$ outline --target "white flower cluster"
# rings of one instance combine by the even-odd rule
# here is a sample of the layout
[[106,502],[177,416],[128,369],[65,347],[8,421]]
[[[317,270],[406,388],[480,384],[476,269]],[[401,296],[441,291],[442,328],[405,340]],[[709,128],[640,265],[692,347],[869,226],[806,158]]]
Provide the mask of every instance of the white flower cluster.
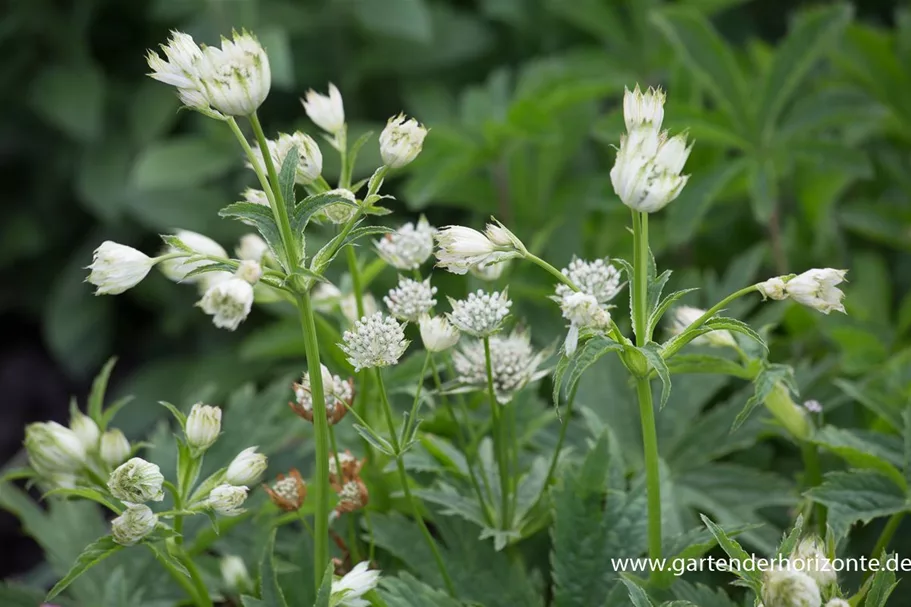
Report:
[[844,293],[835,286],[844,281],[847,270],[826,269],[812,269],[796,276],[790,276],[776,277],[759,284],[758,289],[764,298],[779,300],[790,298],[799,303],[828,315],[832,311],[846,312],[843,305]]
[[124,546],[134,545],[147,536],[154,530],[158,523],[158,517],[148,506],[141,504],[129,505],[121,515],[112,520],[111,525],[112,535],[115,542]]
[[355,371],[365,368],[383,367],[396,364],[406,349],[409,343],[405,338],[403,325],[394,319],[377,312],[372,316],[363,318],[356,322],[353,330],[345,331],[342,342],[338,345],[347,356],[350,363],[355,367]]
[[438,247],[436,254],[438,265],[453,273],[464,274],[471,270],[485,271],[492,266],[513,258],[525,255],[527,251],[523,243],[510,231],[497,221],[495,224],[488,224],[484,233],[464,226],[449,226],[442,229],[435,235]]
[[433,239],[436,229],[429,224],[423,215],[416,224],[406,223],[394,232],[386,234],[382,239],[375,241],[375,247],[379,256],[390,265],[399,270],[411,270],[419,268],[433,253],[434,240]]
[[[310,136],[299,131],[292,134],[280,133],[277,139],[267,140],[267,145],[275,171],[280,171],[287,156],[292,149],[296,149],[299,156],[299,161],[295,175],[295,182],[302,185],[310,184],[319,177],[322,171],[323,158],[319,146]],[[257,144],[251,146],[257,167],[262,173],[267,172],[261,150]],[[248,162],[248,166],[253,166]]]
[[[591,261],[574,258],[568,267],[562,269],[561,273],[577,286],[581,292],[593,296],[599,304],[607,303],[616,297],[622,289],[622,285],[620,281],[620,272],[617,268],[610,264],[609,259],[598,259]],[[574,292],[567,284],[559,283],[556,287],[556,296],[561,298]]]
[[429,278],[423,281],[414,280],[399,276],[398,286],[390,290],[383,300],[392,315],[400,320],[411,322],[417,322],[421,316],[428,312],[438,303],[434,297],[438,289],[431,286]]
[[577,348],[580,328],[590,328],[602,330],[609,329],[611,322],[611,317],[607,308],[601,305],[593,295],[581,292],[573,292],[565,295],[560,299],[561,311],[564,318],[571,321],[564,344],[565,354],[571,357]]
[[456,300],[449,298],[452,310],[447,316],[450,322],[461,331],[470,335],[481,338],[492,335],[498,330],[509,313],[512,302],[508,299],[507,291],[487,293],[481,290],[470,294],[463,300]]
[[197,45],[191,36],[174,30],[168,43],[161,47],[167,60],[163,59],[153,51],[148,51],[147,60],[152,72],[150,77],[178,88],[178,96],[184,105],[214,118],[223,119],[227,116],[245,116],[254,113],[268,95],[271,85],[271,72],[266,52],[254,36],[245,32],[234,32],[231,40],[222,38],[221,48]]
[[661,209],[677,197],[687,182],[689,176],[680,174],[691,151],[684,134],[668,138],[668,131],[660,131],[663,115],[664,93],[659,89],[650,89],[644,93],[638,87],[632,92],[626,90],[624,98],[624,114],[628,133],[622,137],[615,164],[610,174],[614,190],[625,205],[639,212],[652,213]]
[[[805,538],[798,543],[784,564],[765,573],[761,593],[763,605],[770,607],[822,607],[823,596],[831,596],[833,589],[837,588],[837,574],[827,556],[823,542],[817,537],[810,536]],[[826,607],[843,607],[846,603],[837,597],[826,603]]]
[[379,141],[382,160],[387,167],[394,169],[403,167],[411,163],[421,151],[424,139],[427,133],[427,129],[419,124],[415,119],[408,119],[403,113],[389,119],[386,126],[380,135]]
[[[497,400],[502,404],[508,403],[514,393],[536,378],[536,372],[545,358],[545,353],[535,351],[531,344],[529,332],[515,329],[509,336],[495,335],[489,338],[493,382]],[[461,383],[480,388],[487,385],[486,355],[483,342],[478,339],[465,343],[453,353],[453,361]]]
[[[671,333],[675,335],[679,334],[683,332],[706,312],[705,310],[688,306],[680,306],[673,311],[672,323],[670,329]],[[726,330],[715,330],[694,339],[691,343],[719,347],[729,347],[736,348],[737,344],[732,334]]]
[[233,331],[244,321],[251,311],[254,298],[254,286],[262,276],[261,266],[255,261],[246,260],[241,262],[234,276],[210,286],[197,305],[206,313],[213,316],[213,322],[216,327],[223,328]]
[[[325,365],[321,365],[321,371],[322,385],[327,415],[330,424],[335,424],[343,418],[352,402],[354,397],[353,383],[349,380],[343,380],[339,375],[333,375]],[[301,382],[294,384],[295,402],[292,408],[297,414],[309,421],[313,422],[313,400],[311,390],[310,373],[304,373]]]

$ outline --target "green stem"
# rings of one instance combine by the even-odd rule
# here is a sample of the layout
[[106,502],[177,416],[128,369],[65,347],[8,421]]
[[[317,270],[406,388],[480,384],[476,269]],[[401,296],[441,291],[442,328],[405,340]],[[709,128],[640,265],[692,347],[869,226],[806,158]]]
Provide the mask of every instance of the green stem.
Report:
[[660,559],[662,550],[662,531],[661,510],[660,477],[658,442],[650,382],[645,378],[637,378],[637,392],[640,408],[640,414],[643,439],[646,479],[648,499],[648,539],[649,557],[653,559]]
[[376,376],[382,404],[390,436],[390,440],[394,450],[397,467],[404,493],[417,523],[432,553],[450,596],[457,597],[455,587],[448,573],[437,545],[423,519],[416,500],[411,492],[406,469],[405,469],[392,412],[385,387],[380,368],[375,368]]
[[508,530],[510,525],[509,516],[509,482],[507,466],[508,457],[505,451],[506,447],[504,437],[500,407],[494,388],[491,353],[489,336],[485,336],[483,340],[484,346],[488,394],[490,402],[491,417],[495,446],[495,450],[500,480],[501,516],[501,529]]
[[300,521],[305,529],[310,535],[311,537],[315,537],[314,535],[314,531],[312,527],[307,519],[303,509],[298,509],[297,514]]
[[568,397],[564,419],[559,432],[558,439],[548,470],[545,480],[540,493],[532,510],[542,501],[552,480],[558,464],[559,459],[566,436],[567,431],[573,412],[573,408],[579,383],[577,382],[572,388]]
[[153,546],[147,545],[155,556],[157,560],[188,595],[194,604],[198,607],[205,607],[213,605],[210,599],[207,603],[208,595],[206,592],[206,598],[199,597],[196,585],[184,574],[180,571],[160,554]]
[[526,251],[524,254],[525,259],[537,265],[551,274],[561,282],[567,285],[574,291],[578,292],[580,289],[566,276],[556,268],[547,262],[531,253]]
[[364,318],[364,307],[363,290],[359,265],[356,252],[353,246],[350,245],[346,247],[346,254],[349,271],[351,276],[353,292],[355,299],[357,315],[359,319]]
[[648,261],[649,255],[648,251],[647,214],[633,210],[632,215],[634,239],[634,282],[632,286],[634,303],[634,314],[633,323],[637,346],[642,347],[649,341],[646,334],[647,318]]
[[198,568],[192,559],[184,554],[181,554],[178,558],[184,566],[189,574],[192,581],[201,600],[200,604],[204,607],[214,607],[200,572]]
[[330,561],[328,542],[329,506],[329,431],[319,355],[319,347],[316,335],[314,318],[309,294],[305,292],[298,295],[297,301],[303,330],[314,413],[315,452],[316,456],[315,484],[316,488],[315,505],[314,559],[313,568],[315,584],[317,588],[321,585],[323,575]]
[[258,163],[255,155],[247,140],[236,121],[232,116],[226,121],[242,147],[252,167],[260,182],[260,184],[271,206],[274,206],[274,194],[266,176],[263,172],[262,168]]
[[419,408],[420,399],[424,382],[431,357],[431,352],[427,350],[425,357],[418,379],[418,383],[416,389],[410,413],[405,427],[403,430],[403,438],[410,436]]
[[[810,489],[819,485],[822,483],[822,474],[818,450],[817,446],[809,441],[803,440],[801,445],[804,467],[804,484],[806,489]],[[825,537],[827,525],[827,509],[825,505],[817,502],[814,509],[815,513],[815,521],[817,530],[821,537]]]
[[[729,303],[743,296],[758,290],[758,285],[754,284],[734,292],[726,297],[710,308],[702,315],[687,327],[686,332],[692,331],[700,327],[707,321],[724,308]],[[675,341],[671,347],[663,350],[663,356],[665,360],[669,359],[687,343],[680,341]]]
[[375,545],[374,532],[369,510],[365,508],[364,511],[364,518],[370,539],[368,550],[368,562],[373,564],[375,556]]
[[887,548],[892,538],[897,531],[906,513],[907,512],[899,512],[891,516],[888,520],[871,554],[871,559],[878,559]]

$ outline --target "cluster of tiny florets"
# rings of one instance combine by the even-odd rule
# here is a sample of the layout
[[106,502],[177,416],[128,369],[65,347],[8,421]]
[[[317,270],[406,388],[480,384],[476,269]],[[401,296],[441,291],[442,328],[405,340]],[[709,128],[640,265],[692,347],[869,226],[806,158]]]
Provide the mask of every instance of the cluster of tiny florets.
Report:
[[435,228],[428,223],[426,219],[422,217],[416,224],[406,223],[393,233],[386,234],[383,238],[374,243],[378,254],[387,263],[400,270],[410,270],[419,268],[432,254],[434,245],[433,237],[436,232]]
[[478,337],[483,337],[491,335],[499,329],[504,319],[508,316],[512,302],[508,299],[506,291],[487,293],[479,289],[476,293],[470,293],[466,299],[462,300],[449,299],[453,310],[447,316],[452,324],[465,333]]
[[[567,268],[562,268],[561,273],[574,283],[582,293],[594,296],[598,303],[606,303],[613,299],[622,289],[620,280],[620,271],[603,258],[591,262],[574,258]],[[574,291],[568,285],[558,284],[556,288],[556,295],[562,299]]]
[[340,347],[357,371],[363,368],[368,368],[389,366],[397,363],[407,347],[409,342],[405,339],[403,326],[393,318],[378,312],[372,316],[363,318],[355,323],[354,329],[345,332]]
[[[351,381],[342,379],[339,375],[332,375],[325,366],[321,365],[324,397],[328,418],[333,419],[337,413],[336,408],[346,411],[353,399],[353,389]],[[313,408],[310,374],[305,372],[300,383],[294,385],[296,402],[302,411],[312,414]]]
[[285,477],[275,482],[272,486],[272,490],[280,497],[286,500],[291,501],[297,500],[298,496],[298,482],[293,477]]
[[429,312],[438,302],[433,297],[437,291],[436,287],[432,287],[429,280],[419,281],[401,277],[397,287],[389,291],[383,300],[392,315],[401,320],[412,322],[417,322],[422,314]]
[[[498,401],[505,403],[509,401],[512,394],[530,382],[543,359],[543,354],[534,350],[528,332],[517,330],[507,336],[495,335],[489,338],[490,345],[491,365],[494,387]],[[487,382],[486,359],[483,341],[474,340],[463,345],[453,355],[453,360],[458,376],[463,384],[479,387],[485,386]]]

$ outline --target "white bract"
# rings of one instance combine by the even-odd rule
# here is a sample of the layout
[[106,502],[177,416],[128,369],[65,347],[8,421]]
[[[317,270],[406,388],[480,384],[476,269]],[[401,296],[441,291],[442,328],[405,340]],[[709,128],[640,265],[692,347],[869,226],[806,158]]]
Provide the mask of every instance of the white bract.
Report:
[[[310,136],[298,131],[292,134],[280,133],[278,139],[266,141],[276,171],[280,172],[287,155],[292,149],[296,149],[299,156],[299,161],[295,174],[295,182],[302,185],[310,184],[321,175],[323,158],[319,146]],[[251,144],[256,164],[264,175],[267,171],[263,159],[262,152],[258,144]]]
[[438,303],[434,297],[437,291],[436,287],[431,287],[429,278],[423,281],[414,280],[400,276],[397,287],[389,291],[383,300],[392,315],[400,320],[411,322],[417,322],[422,315],[430,311]]
[[[673,311],[672,324],[670,328],[671,332],[676,335],[684,331],[704,314],[705,310],[688,306],[680,306]],[[737,344],[732,334],[726,330],[715,330],[694,339],[691,343],[721,347],[737,347]]]
[[236,249],[235,252],[239,259],[262,263],[263,259],[270,251],[269,246],[258,234],[251,233],[242,236]]
[[107,465],[112,467],[117,466],[124,462],[129,456],[131,452],[131,447],[129,442],[123,433],[118,429],[112,429],[107,431],[101,436],[100,443],[100,455],[102,459]]
[[86,268],[92,270],[86,281],[96,286],[95,295],[119,294],[135,286],[144,279],[156,262],[140,251],[133,248],[110,241],[105,241],[94,251],[92,264]]
[[[494,387],[497,400],[502,404],[508,403],[514,393],[538,377],[538,369],[545,357],[545,352],[535,352],[530,341],[530,335],[525,331],[517,330],[508,335],[495,335],[489,338],[490,346],[491,367]],[[487,383],[486,356],[483,342],[479,340],[471,340],[462,344],[453,354],[453,362],[461,383],[479,388],[485,387]]]
[[[213,260],[195,258],[191,257],[165,260],[160,264],[160,268],[166,277],[175,282],[200,283],[202,287],[207,287],[230,276],[227,272],[214,272],[187,276],[193,271],[203,266],[211,264]],[[225,249],[215,241],[201,234],[187,230],[178,230],[173,235],[197,255],[208,256],[226,259],[228,255]],[[165,252],[167,255],[181,250],[170,246]]]
[[338,580],[334,579],[331,585],[331,591],[330,604],[341,607],[367,607],[372,603],[360,597],[377,587],[381,571],[375,570],[370,570],[368,562],[360,562],[351,571]]
[[474,267],[489,266],[524,254],[525,248],[519,239],[500,224],[488,224],[485,233],[463,226],[449,226],[439,230],[435,236],[438,247],[436,253],[438,261],[437,265],[453,273],[464,274]]
[[562,314],[564,318],[570,321],[570,326],[564,344],[564,348],[567,356],[572,356],[577,347],[579,330],[583,328],[606,329],[610,327],[611,319],[609,311],[599,303],[595,296],[582,292],[571,292],[559,299]]
[[184,430],[188,445],[199,452],[205,451],[216,442],[221,430],[222,411],[220,407],[196,403],[187,417]]
[[756,285],[757,289],[762,295],[764,299],[782,300],[786,299],[788,295],[786,289],[785,277],[774,277]]
[[449,322],[445,316],[431,316],[425,313],[419,320],[420,333],[425,349],[430,352],[442,352],[452,347],[459,341],[460,335],[460,331]]
[[355,367],[355,371],[365,368],[385,367],[396,364],[406,349],[409,343],[405,338],[403,325],[393,318],[378,312],[372,316],[363,318],[356,322],[353,330],[345,331],[342,343],[338,344],[346,355],[349,362]]
[[158,518],[149,507],[142,505],[131,505],[119,516],[112,520],[111,525],[112,536],[115,542],[124,546],[134,545],[150,534],[155,528],[158,522]]
[[138,504],[149,501],[162,501],[164,497],[163,486],[164,478],[158,466],[140,458],[134,457],[118,467],[111,473],[107,485],[113,496],[122,501],[129,504]]
[[837,583],[837,573],[826,554],[825,547],[819,538],[813,537],[807,537],[799,542],[789,557],[789,562],[794,569],[804,573],[813,579],[819,587],[824,588]]
[[[622,285],[620,281],[620,271],[609,263],[609,259],[598,259],[590,261],[574,258],[568,267],[562,269],[561,273],[577,286],[581,292],[592,296],[601,304],[607,303],[616,297],[622,289]],[[561,299],[567,295],[574,292],[568,285],[559,282],[555,289],[557,297]]]
[[97,450],[101,433],[97,424],[89,417],[79,411],[74,411],[69,424],[70,428],[77,436],[82,443],[87,452],[93,452]]
[[247,485],[251,485],[257,482],[267,467],[268,463],[267,457],[263,454],[257,452],[257,447],[253,446],[243,450],[233,459],[227,470],[225,478],[229,484],[236,486]]
[[231,517],[236,516],[244,512],[243,504],[247,498],[248,490],[247,486],[233,486],[229,484],[223,484],[214,488],[209,495],[205,503],[210,508],[220,515]]
[[185,106],[217,119],[225,119],[224,115],[213,108],[200,79],[200,70],[205,57],[203,51],[189,35],[173,30],[167,44],[160,46],[167,60],[163,59],[155,52],[150,50],[146,55],[147,62],[152,71],[149,76],[159,81],[177,88],[179,98]]
[[386,126],[380,135],[379,140],[381,155],[384,163],[387,167],[395,169],[403,167],[412,162],[421,151],[424,139],[428,131],[414,119],[408,119],[403,113],[389,119]]
[[821,607],[822,603],[821,595],[816,582],[807,574],[788,568],[775,568],[765,573],[761,592],[761,597],[765,607]]
[[254,299],[253,285],[258,281],[262,274],[262,270],[259,264],[253,261],[243,261],[238,268],[233,277],[217,283],[208,288],[202,298],[197,304],[206,314],[213,316],[213,324],[219,328],[225,328],[232,331],[236,329],[250,313]]
[[470,293],[466,299],[460,300],[449,299],[452,310],[447,316],[448,320],[457,328],[463,332],[476,337],[483,337],[491,335],[498,331],[509,312],[512,303],[508,298],[507,291],[487,293],[479,289],[476,293]]
[[691,150],[683,134],[668,138],[668,132],[660,132],[663,113],[664,94],[659,90],[650,89],[644,93],[637,87],[633,93],[626,89],[624,100],[624,110],[628,133],[622,137],[615,164],[610,174],[614,190],[625,205],[637,211],[651,213],[658,211],[676,198],[685,185],[689,176],[680,174]]
[[241,194],[246,202],[248,202],[262,206],[269,207],[270,205],[267,194],[263,190],[252,188],[246,188]]
[[26,428],[25,437],[25,445],[31,466],[42,475],[50,477],[55,474],[69,474],[77,472],[82,468],[86,460],[86,449],[79,437],[74,431],[56,422],[42,422],[29,424]]
[[342,96],[334,84],[328,83],[328,95],[323,95],[311,89],[307,91],[302,103],[308,117],[319,127],[330,134],[334,135],[341,131],[345,124],[345,116]]
[[407,223],[394,232],[385,235],[375,242],[376,251],[380,257],[390,265],[400,270],[411,270],[419,268],[433,253],[435,230],[422,215],[417,224]]

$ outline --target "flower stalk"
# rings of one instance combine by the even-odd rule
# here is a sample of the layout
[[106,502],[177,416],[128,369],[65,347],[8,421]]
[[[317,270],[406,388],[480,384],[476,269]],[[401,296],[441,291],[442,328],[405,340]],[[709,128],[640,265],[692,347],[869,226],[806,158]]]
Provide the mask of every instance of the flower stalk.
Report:
[[488,392],[491,412],[491,419],[500,484],[501,510],[501,528],[505,530],[509,529],[510,523],[509,501],[510,497],[509,487],[508,458],[507,448],[499,402],[498,402],[494,386],[490,342],[489,336],[483,337]]

